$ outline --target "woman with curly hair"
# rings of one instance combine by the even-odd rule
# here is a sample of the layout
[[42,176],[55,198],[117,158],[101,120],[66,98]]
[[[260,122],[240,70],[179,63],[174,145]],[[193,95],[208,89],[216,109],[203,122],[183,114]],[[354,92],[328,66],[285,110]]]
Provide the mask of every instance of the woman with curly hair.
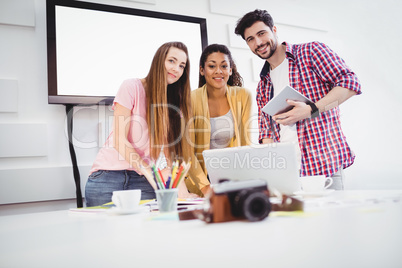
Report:
[[212,44],[205,48],[200,58],[199,88],[193,91],[191,95],[194,129],[194,145],[195,161],[193,161],[190,173],[191,179],[186,181],[187,188],[192,192],[201,196],[209,190],[209,181],[202,154],[204,150],[209,149],[242,146],[251,144],[249,138],[251,102],[251,96],[247,89],[242,87],[242,78],[238,72],[230,51],[225,45],[219,44]]

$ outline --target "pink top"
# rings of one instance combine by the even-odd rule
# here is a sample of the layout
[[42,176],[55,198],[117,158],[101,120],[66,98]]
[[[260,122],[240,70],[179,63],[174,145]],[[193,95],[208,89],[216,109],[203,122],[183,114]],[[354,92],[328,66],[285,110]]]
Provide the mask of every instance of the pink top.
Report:
[[[140,80],[141,79],[127,79],[121,85],[115,97],[112,109],[114,110],[116,102],[132,111],[130,128],[128,134],[128,140],[135,149],[138,154],[146,161],[150,159],[148,127],[146,117],[146,95],[145,90]],[[99,151],[91,169],[90,174],[98,170],[134,170],[140,174],[140,172],[130,167],[128,162],[118,152],[113,146],[113,130],[104,145]]]

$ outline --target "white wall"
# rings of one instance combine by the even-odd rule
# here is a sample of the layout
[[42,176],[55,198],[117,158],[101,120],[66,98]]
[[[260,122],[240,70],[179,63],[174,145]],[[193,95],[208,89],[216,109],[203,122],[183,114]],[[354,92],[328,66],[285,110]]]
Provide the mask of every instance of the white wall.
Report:
[[[401,2],[396,0],[342,0],[338,1],[324,0],[285,0],[281,1],[265,0],[236,1],[232,0],[147,0],[141,1],[91,0],[95,2],[207,18],[208,43],[223,43],[230,47],[246,86],[254,93],[257,84],[259,69],[263,63],[247,49],[241,38],[233,35],[233,27],[239,17],[256,8],[266,9],[271,12],[279,29],[279,38],[293,43],[317,40],[325,42],[343,57],[361,79],[363,94],[348,101],[341,107],[343,127],[349,142],[357,156],[355,164],[345,171],[348,177],[346,187],[350,189],[373,189],[402,188],[402,172],[400,168],[402,147],[401,134],[401,113],[398,102],[402,95],[399,83],[402,39],[398,33],[402,20],[400,15],[402,10]],[[66,199],[76,197],[66,135],[65,106],[47,104],[47,78],[45,0],[0,0],[0,204]],[[78,163],[80,167],[83,186],[98,149],[108,132],[109,118],[113,113],[103,107],[77,108],[74,118],[74,133]],[[193,68],[198,64],[192,63]]]

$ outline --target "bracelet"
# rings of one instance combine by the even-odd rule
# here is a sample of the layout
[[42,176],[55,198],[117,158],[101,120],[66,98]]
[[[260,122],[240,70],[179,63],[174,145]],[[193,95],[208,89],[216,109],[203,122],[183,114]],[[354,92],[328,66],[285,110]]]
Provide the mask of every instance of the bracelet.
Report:
[[319,110],[315,104],[311,102],[312,103],[307,103],[307,106],[308,104],[311,108],[311,114],[310,118],[313,119],[319,116]]

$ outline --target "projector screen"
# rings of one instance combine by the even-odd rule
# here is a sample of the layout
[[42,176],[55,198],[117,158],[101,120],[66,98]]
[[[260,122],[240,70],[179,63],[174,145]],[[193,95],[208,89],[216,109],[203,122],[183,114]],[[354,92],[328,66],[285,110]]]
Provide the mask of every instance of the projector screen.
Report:
[[77,1],[55,0],[47,0],[48,86],[48,103],[53,104],[110,104],[123,80],[130,78],[143,78],[147,75],[153,57],[159,46],[166,42],[173,41],[180,41],[187,45],[190,61],[190,80],[192,89],[198,88],[198,76],[199,72],[198,63],[202,51],[207,45],[206,19],[200,18],[178,15]]

